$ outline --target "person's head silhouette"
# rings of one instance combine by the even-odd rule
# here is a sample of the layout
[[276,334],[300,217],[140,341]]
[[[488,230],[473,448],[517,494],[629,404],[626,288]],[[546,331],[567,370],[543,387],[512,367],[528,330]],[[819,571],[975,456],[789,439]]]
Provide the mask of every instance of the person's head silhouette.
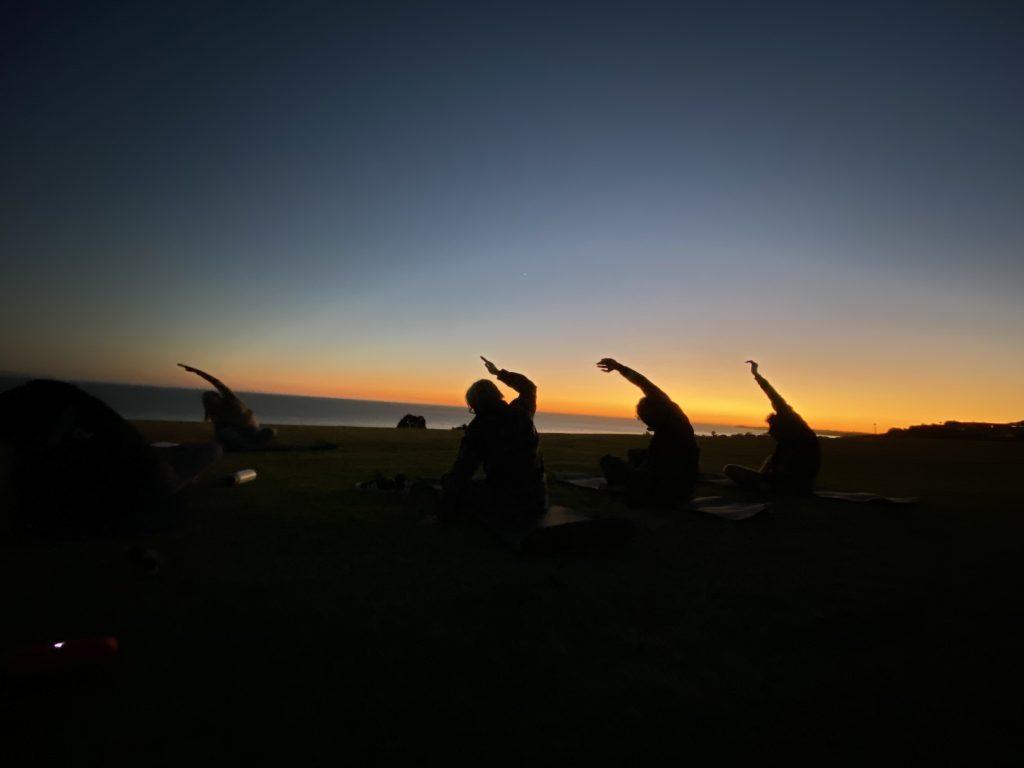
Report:
[[466,402],[472,412],[478,414],[493,410],[500,404],[504,402],[504,396],[498,388],[491,380],[482,379],[473,383],[466,392]]
[[636,411],[637,416],[650,430],[655,431],[670,421],[673,415],[672,403],[664,398],[644,396],[637,402]]

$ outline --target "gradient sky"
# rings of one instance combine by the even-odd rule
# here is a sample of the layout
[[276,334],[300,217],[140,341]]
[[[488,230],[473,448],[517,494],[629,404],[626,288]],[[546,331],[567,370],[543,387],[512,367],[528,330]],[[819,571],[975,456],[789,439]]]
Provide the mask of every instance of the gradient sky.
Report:
[[239,389],[458,404],[467,384],[482,374],[478,353],[538,381],[542,410],[629,415],[637,391],[593,367],[606,354],[640,369],[673,395],[694,420],[758,424],[769,409],[742,362],[751,356],[796,408],[818,427],[865,429],[949,419],[1024,419],[1024,3],[847,3],[536,3],[209,3],[6,3],[0,27],[0,369],[63,377],[196,386],[199,382],[173,366],[182,360],[214,372]]

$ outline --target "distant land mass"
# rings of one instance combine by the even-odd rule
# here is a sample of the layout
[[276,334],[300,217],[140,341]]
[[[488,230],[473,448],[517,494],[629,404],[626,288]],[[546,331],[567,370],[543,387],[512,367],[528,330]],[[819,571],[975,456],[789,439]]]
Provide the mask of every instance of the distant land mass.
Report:
[[1024,420],[1016,422],[1001,423],[946,421],[940,424],[917,425],[904,428],[892,428],[887,432],[887,436],[900,437],[919,437],[943,439],[996,440],[1024,440]]
[[[861,436],[872,433],[854,431],[832,430],[814,428],[814,432],[819,436],[832,437]],[[764,425],[760,426],[736,425],[731,429],[746,432],[752,432],[756,434],[766,433],[766,428]]]

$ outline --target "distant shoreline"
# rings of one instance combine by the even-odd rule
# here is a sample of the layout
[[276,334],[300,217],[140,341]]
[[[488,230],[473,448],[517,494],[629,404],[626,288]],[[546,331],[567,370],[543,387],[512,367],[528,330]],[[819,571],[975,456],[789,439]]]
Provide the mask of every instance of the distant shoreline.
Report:
[[[265,424],[284,425],[377,427],[392,428],[405,413],[427,416],[427,428],[445,431],[457,427],[473,419],[464,406],[352,398],[318,395],[303,395],[237,390]],[[67,380],[100,398],[125,418],[132,421],[199,422],[203,420],[197,398],[203,387],[130,383],[77,379]],[[635,418],[539,410],[536,419],[538,431],[550,434],[645,434],[644,426]],[[766,426],[738,425],[692,422],[698,435],[765,434]],[[0,371],[0,391],[36,378],[52,377]],[[865,436],[872,433],[842,430],[815,429],[816,434],[825,437]]]
[[[275,421],[273,411],[267,412],[256,406],[262,401],[282,402],[291,399],[330,406],[367,408],[380,411],[400,411],[434,413],[434,421],[428,420],[428,428],[446,430],[458,425],[449,421],[468,422],[472,417],[463,406],[329,396],[287,394],[238,389],[238,394],[249,401],[263,422],[270,424],[299,424],[311,426],[346,426],[338,423],[326,423],[322,413],[305,413],[306,422],[297,414],[290,414],[282,421]],[[645,434],[644,426],[634,418],[539,410],[539,429],[545,420],[553,419],[565,426],[575,422],[566,433],[613,434]],[[204,387],[128,383],[79,379],[67,380],[105,400],[114,392],[132,390],[151,393],[162,392],[191,398],[204,391]],[[110,403],[124,418],[135,421],[203,421],[197,405],[191,413],[181,411],[165,412],[149,407],[141,410],[117,404],[116,399]],[[766,426],[734,425],[693,422],[697,434],[735,434],[740,431],[761,434],[766,433]],[[0,390],[34,379],[52,377],[6,372],[0,372]],[[830,437],[866,436],[872,433],[843,430],[814,429],[819,436]],[[347,426],[388,427],[395,425],[386,423],[355,423]],[[543,432],[558,433],[554,425],[544,425]],[[446,414],[440,427],[436,423],[442,411]],[[607,432],[594,431],[602,426],[609,427]]]
[[[873,433],[854,431],[839,430],[819,429],[814,429],[815,433],[820,436],[833,437],[871,436]],[[734,428],[741,430],[757,430],[762,433],[767,429],[763,426],[759,427],[754,427],[746,425],[735,425]]]

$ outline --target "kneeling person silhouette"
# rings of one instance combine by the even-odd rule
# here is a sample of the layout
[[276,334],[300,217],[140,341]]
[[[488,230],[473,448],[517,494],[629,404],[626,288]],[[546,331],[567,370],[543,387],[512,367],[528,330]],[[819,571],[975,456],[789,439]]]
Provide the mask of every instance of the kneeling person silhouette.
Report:
[[768,397],[776,412],[767,417],[768,433],[777,443],[775,450],[765,461],[759,470],[739,465],[726,465],[722,471],[739,486],[752,490],[769,490],[779,493],[810,493],[820,468],[820,447],[817,435],[758,371],[758,363],[748,359],[754,378]]
[[[466,402],[475,416],[466,428],[457,457],[450,472],[442,478],[442,510],[447,517],[476,511],[502,515],[542,515],[547,507],[547,491],[543,462],[539,452],[539,438],[533,422],[537,404],[537,388],[526,376],[498,368],[486,358],[481,357],[489,373],[519,394],[510,403],[490,379],[478,380],[467,389]],[[482,465],[485,477],[484,481],[474,481],[473,476]]]
[[611,358],[605,358],[596,364],[604,372],[618,371],[626,380],[640,388],[644,395],[636,405],[637,416],[653,434],[647,450],[630,451],[628,461],[608,454],[601,459],[601,468],[609,484],[625,486],[627,503],[635,507],[650,504],[674,504],[691,499],[697,479],[700,453],[692,426],[682,409],[663,391],[642,375]]
[[209,391],[203,393],[204,419],[213,423],[216,439],[227,451],[250,451],[264,449],[277,434],[273,428],[261,427],[255,415],[235,393],[218,379],[199,369],[180,363],[178,365],[188,372],[198,375],[216,388],[217,392]]

